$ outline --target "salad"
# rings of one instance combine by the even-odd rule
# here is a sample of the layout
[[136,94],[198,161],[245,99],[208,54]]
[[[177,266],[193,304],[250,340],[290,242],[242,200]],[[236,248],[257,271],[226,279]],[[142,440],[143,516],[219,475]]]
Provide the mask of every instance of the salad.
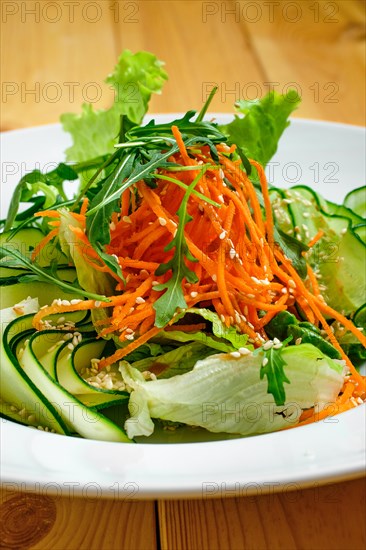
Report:
[[[264,172],[300,99],[293,90],[282,96],[272,91],[259,101],[238,101],[232,122],[220,126],[208,112],[215,88],[199,112],[192,110],[169,123],[143,122],[152,93],[160,93],[167,76],[162,63],[148,51],[133,54],[126,49],[106,82],[117,90],[111,109],[97,111],[85,103],[80,114],[64,114],[61,119],[64,129],[72,135],[72,145],[66,152],[66,160],[47,173],[36,170],[25,175],[17,185],[0,236],[1,348],[0,413],[4,418],[43,430],[87,438],[125,442],[142,441],[158,430],[201,429],[227,437],[252,435],[305,425],[361,405],[365,399],[365,378],[358,370],[366,358],[365,253],[365,187],[350,192],[341,206],[326,200],[306,185],[285,189],[269,185]],[[336,261],[329,261],[329,249],[336,250]]]

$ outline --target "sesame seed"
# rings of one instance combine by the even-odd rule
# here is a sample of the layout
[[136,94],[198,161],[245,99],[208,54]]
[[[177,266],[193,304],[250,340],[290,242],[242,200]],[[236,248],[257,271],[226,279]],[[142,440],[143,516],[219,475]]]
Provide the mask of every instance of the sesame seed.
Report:
[[156,286],[160,284],[158,281],[152,281],[152,286]]
[[131,329],[131,328],[127,328],[126,331],[126,333],[131,334],[135,332]]
[[162,226],[166,226],[167,222],[168,221],[164,218],[160,217],[158,219],[160,225]]
[[101,301],[95,301],[95,307],[98,308],[101,306]]
[[221,232],[219,236],[220,241],[221,240],[225,239],[226,235],[226,231],[225,230]]
[[217,281],[217,277],[216,274],[214,274],[212,275],[212,279],[215,283]]
[[128,216],[123,216],[122,219],[125,223],[132,223],[130,217]]
[[263,367],[267,365],[268,363],[268,359],[269,358],[265,357],[262,362],[262,365]]
[[236,252],[234,248],[231,248],[229,252],[229,255],[230,259],[234,259],[236,255]]
[[135,301],[137,304],[141,304],[145,303],[145,302],[144,298],[143,298],[139,296],[140,297],[137,297]]
[[193,291],[191,293],[190,291],[190,296],[193,298],[197,297],[198,293],[199,292]]
[[224,315],[222,314],[221,313],[220,318],[223,323],[225,323],[226,319]]
[[281,293],[284,294],[288,293],[287,292],[287,290],[285,287],[281,289]]
[[343,228],[340,233],[343,235],[347,232],[347,228]]
[[67,348],[71,351],[74,349],[74,345],[72,343],[68,343],[70,344],[67,344]]
[[302,338],[300,337],[295,340],[295,345],[300,345],[302,341]]
[[134,336],[131,334],[126,334],[125,338],[128,340],[132,341],[133,339],[134,341]]
[[295,282],[291,279],[289,279],[288,282],[288,286],[294,289],[296,288],[296,286]]
[[111,231],[114,231],[116,228],[116,226],[114,222],[112,222],[114,221],[110,222],[109,227]]
[[229,354],[234,358],[239,358],[241,357],[241,353],[238,351],[234,351]]
[[247,297],[251,299],[254,299],[255,297],[255,295],[253,294],[247,294]]
[[70,302],[71,305],[75,305],[83,301],[80,299],[72,299]]
[[250,355],[252,352],[248,348],[242,347],[240,348],[238,349],[240,350],[238,350],[240,354],[244,356],[246,355]]
[[279,344],[280,342],[280,341],[276,336],[273,340],[273,344]]
[[111,390],[113,389],[113,382],[111,378],[109,377],[108,377],[105,382],[105,385],[106,389]]
[[270,340],[266,341],[263,345],[263,349],[265,350],[269,350],[273,346],[273,342]]
[[66,300],[62,300],[61,305],[66,306],[72,305],[70,303],[70,301]]

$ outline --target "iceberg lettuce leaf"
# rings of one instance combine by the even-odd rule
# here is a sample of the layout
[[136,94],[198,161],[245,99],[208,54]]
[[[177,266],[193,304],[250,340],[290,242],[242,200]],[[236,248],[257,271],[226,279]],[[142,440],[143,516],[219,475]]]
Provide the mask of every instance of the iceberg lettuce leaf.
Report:
[[213,432],[222,432],[248,435],[269,432],[296,425],[303,410],[316,406],[319,411],[328,403],[334,402],[342,387],[344,380],[343,365],[331,359],[309,343],[282,349],[282,356],[286,366],[286,374],[291,381],[286,388],[286,400],[284,405],[277,406],[272,395],[267,393],[267,382],[260,377],[264,352],[260,349],[249,355],[236,358],[229,354],[216,354],[196,363],[195,367],[189,372],[163,380],[145,381],[140,372],[129,365],[121,364],[121,372],[124,380],[132,390],[129,407],[131,417],[124,423],[129,437],[153,433],[153,424],[148,421],[148,417],[184,423],[193,426],[199,426]]

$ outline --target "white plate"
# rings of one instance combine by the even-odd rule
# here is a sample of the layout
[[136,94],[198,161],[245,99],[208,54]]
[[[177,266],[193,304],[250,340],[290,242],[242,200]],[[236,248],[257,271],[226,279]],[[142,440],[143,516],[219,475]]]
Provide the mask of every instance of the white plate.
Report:
[[[173,444],[128,444],[101,442],[68,437],[37,431],[5,420],[1,420],[1,479],[6,488],[29,490],[41,493],[91,498],[104,497],[119,499],[246,496],[296,489],[361,476],[365,471],[366,443],[365,406],[360,407],[316,424],[287,431],[234,440]],[[295,184],[312,185],[327,198],[336,201],[342,200],[347,192],[365,183],[365,132],[363,128],[314,121],[294,120],[281,141],[280,148],[269,169],[269,179],[278,186],[288,187]],[[2,169],[1,202],[1,217],[5,214],[14,185],[25,172],[33,169],[36,162],[42,170],[50,169],[50,163],[63,160],[63,152],[68,145],[68,138],[57,125],[53,125],[3,133],[1,137]],[[171,120],[171,116],[161,115],[158,122]],[[226,122],[229,115],[218,115],[219,121]]]

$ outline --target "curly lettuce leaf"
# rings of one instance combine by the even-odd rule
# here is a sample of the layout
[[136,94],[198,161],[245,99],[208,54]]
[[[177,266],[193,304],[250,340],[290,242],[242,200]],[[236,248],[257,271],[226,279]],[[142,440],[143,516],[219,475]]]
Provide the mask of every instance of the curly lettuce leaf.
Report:
[[61,120],[64,130],[70,133],[74,144],[66,150],[67,160],[81,162],[111,152],[119,134],[121,123],[121,116],[125,116],[128,120],[127,127],[141,123],[147,110],[152,93],[160,93],[167,76],[163,68],[163,63],[156,58],[153,54],[143,51],[133,54],[128,50],[124,50],[119,59],[114,71],[106,78],[106,83],[112,86],[115,92],[115,100],[111,109],[94,111],[92,104],[83,104],[81,114],[68,113],[61,116]]
[[301,100],[296,91],[292,90],[282,95],[274,91],[269,92],[266,96],[259,100],[251,101],[242,100],[237,102],[236,106],[239,113],[244,115],[244,117],[236,116],[232,122],[226,125],[219,127],[228,137],[231,142],[237,144],[240,150],[245,156],[256,160],[264,166],[266,165],[276,152],[279,140],[283,132],[289,124],[288,118],[294,110],[298,107]]

